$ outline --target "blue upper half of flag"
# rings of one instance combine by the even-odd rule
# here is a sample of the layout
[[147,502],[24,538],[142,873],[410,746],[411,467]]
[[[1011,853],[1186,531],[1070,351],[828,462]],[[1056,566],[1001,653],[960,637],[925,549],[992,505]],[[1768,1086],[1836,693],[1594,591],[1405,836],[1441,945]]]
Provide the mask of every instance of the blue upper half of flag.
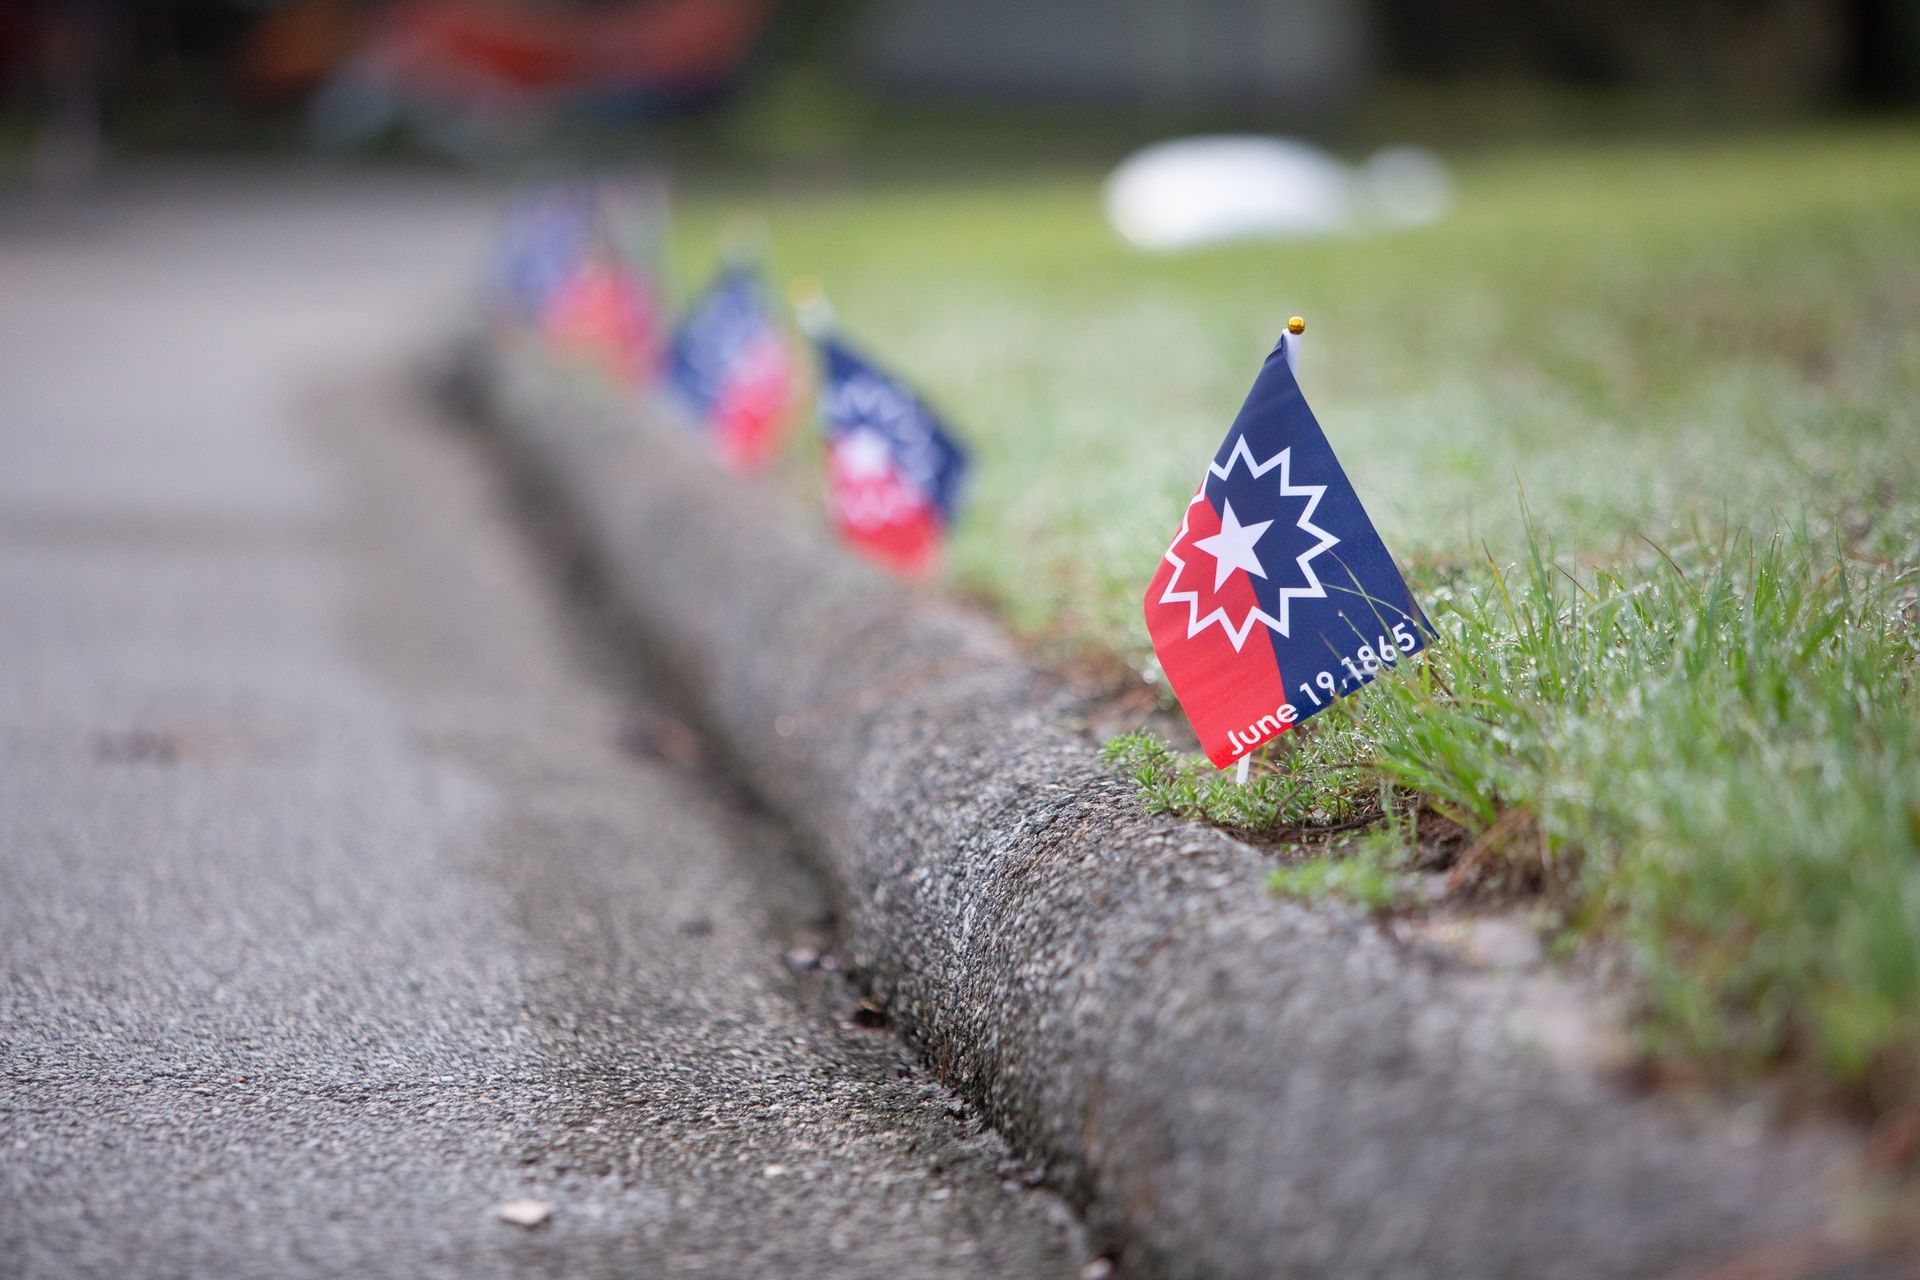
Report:
[[541,190],[517,201],[508,215],[497,264],[497,288],[504,307],[524,319],[537,320],[590,254],[602,215],[600,193],[592,184],[578,183]]
[[899,476],[938,512],[943,522],[951,522],[959,503],[968,467],[967,455],[936,415],[903,383],[833,337],[819,339],[824,371],[821,399],[821,422],[829,441],[864,431],[884,443]]
[[744,267],[726,268],[694,304],[673,338],[668,357],[668,383],[702,421],[710,416],[746,356],[758,345],[779,334],[775,317],[754,271]]
[[[1192,566],[1206,584],[1227,579],[1233,569],[1244,570],[1258,608],[1239,624],[1257,623],[1273,647],[1278,665],[1304,716],[1332,698],[1320,673],[1328,673],[1342,694],[1370,680],[1376,669],[1424,646],[1428,626],[1306,402],[1288,362],[1284,335],[1265,363],[1204,480],[1202,494],[1220,518],[1220,533],[1194,545],[1210,557]],[[1314,690],[1303,698],[1296,686],[1304,683]]]

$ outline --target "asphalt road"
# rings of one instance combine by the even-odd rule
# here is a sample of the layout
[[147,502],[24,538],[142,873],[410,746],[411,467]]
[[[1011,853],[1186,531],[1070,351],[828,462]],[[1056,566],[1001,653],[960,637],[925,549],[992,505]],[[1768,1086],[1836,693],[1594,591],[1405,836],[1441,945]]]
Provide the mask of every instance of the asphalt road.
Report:
[[[1030,1188],[991,1134],[908,1061],[890,1032],[852,1023],[857,992],[837,973],[789,970],[789,949],[827,944],[827,903],[778,827],[743,804],[654,705],[646,674],[600,653],[512,513],[487,456],[409,392],[404,360],[455,318],[494,204],[485,194],[418,182],[329,184],[306,176],[263,185],[209,178],[146,184],[74,214],[8,210],[0,226],[0,1276],[1072,1275],[1088,1258],[1076,1226],[1048,1192]],[[518,1197],[552,1206],[541,1226],[510,1225],[495,1210]]]

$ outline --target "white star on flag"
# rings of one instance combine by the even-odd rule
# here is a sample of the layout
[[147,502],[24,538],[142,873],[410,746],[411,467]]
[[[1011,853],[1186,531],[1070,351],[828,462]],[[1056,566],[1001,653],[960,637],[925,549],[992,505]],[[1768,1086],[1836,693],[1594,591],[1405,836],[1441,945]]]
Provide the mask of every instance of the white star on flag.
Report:
[[1252,547],[1274,522],[1270,520],[1244,525],[1237,520],[1230,500],[1224,504],[1220,531],[1212,536],[1194,541],[1192,546],[1216,558],[1214,590],[1218,591],[1236,569],[1244,569],[1250,574],[1263,578],[1268,576]]
[[887,441],[876,432],[868,429],[858,429],[847,434],[839,444],[836,451],[841,466],[849,479],[864,480],[885,475],[890,468],[891,452]]
[[[1313,566],[1314,559],[1341,541],[1311,520],[1326,491],[1326,485],[1294,484],[1291,473],[1291,448],[1285,448],[1263,461],[1255,461],[1243,434],[1235,440],[1226,465],[1210,464],[1209,474],[1225,481],[1237,466],[1244,466],[1252,478],[1258,479],[1277,469],[1279,495],[1306,499],[1296,524],[1299,530],[1315,540],[1313,546],[1293,559],[1307,585],[1278,588],[1279,617],[1275,617],[1258,607],[1251,609],[1236,624],[1219,605],[1202,616],[1198,590],[1177,590],[1186,563],[1177,552],[1188,534],[1192,507],[1207,501],[1203,490],[1192,498],[1180,531],[1163,558],[1175,568],[1160,598],[1163,604],[1186,603],[1189,613],[1188,638],[1196,636],[1209,625],[1218,625],[1237,652],[1257,623],[1287,637],[1289,633],[1291,600],[1298,598],[1325,598],[1327,593]],[[1238,566],[1267,578],[1251,547],[1275,520],[1241,526],[1228,503],[1223,502],[1221,531],[1190,545],[1215,557],[1215,591]]]

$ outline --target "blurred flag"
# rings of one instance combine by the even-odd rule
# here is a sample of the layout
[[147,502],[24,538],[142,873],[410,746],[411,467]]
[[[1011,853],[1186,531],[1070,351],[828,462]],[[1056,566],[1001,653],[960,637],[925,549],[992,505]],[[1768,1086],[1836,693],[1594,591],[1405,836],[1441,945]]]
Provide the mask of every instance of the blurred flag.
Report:
[[1287,358],[1285,335],[1266,362],[1192,501],[1145,595],[1145,616],[1156,655],[1211,761],[1223,768],[1425,646],[1426,623],[1304,400]]
[[654,281],[642,254],[632,248],[634,221],[603,182],[562,185],[522,198],[509,213],[496,267],[495,308],[508,322],[539,332],[559,351],[598,366],[621,384],[638,387],[651,383],[658,370],[664,325]]
[[661,348],[661,318],[651,283],[603,246],[596,246],[550,300],[542,322],[549,341],[558,349],[594,364],[624,386],[643,387],[652,383],[657,374]]
[[538,328],[551,303],[589,255],[593,240],[598,198],[590,184],[564,184],[520,195],[509,207],[499,239],[493,274],[491,304],[497,313],[514,322]]
[[672,340],[667,359],[668,385],[708,433],[724,460],[738,468],[763,464],[776,450],[797,379],[790,345],[754,272],[744,267],[727,268],[695,303]]
[[818,337],[824,370],[821,404],[822,427],[827,439],[829,500],[835,524],[846,541],[873,559],[903,574],[918,576],[931,570],[956,510],[968,464],[964,453],[940,422],[909,388],[830,336]]

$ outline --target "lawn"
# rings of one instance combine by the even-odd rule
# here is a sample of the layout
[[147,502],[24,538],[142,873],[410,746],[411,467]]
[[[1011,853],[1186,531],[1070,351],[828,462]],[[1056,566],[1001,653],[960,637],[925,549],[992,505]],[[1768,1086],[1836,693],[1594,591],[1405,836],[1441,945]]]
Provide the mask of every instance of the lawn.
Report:
[[[1665,1060],[1754,1073],[1782,1069],[1876,1115],[1920,1108],[1920,624],[1920,131],[1884,127],[1779,138],[1492,152],[1455,158],[1458,208],[1440,225],[1399,234],[1146,257],[1120,244],[1100,219],[1097,172],[690,196],[676,232],[681,269],[697,278],[734,210],[769,216],[774,277],[820,276],[848,335],[917,383],[975,447],[978,485],[952,548],[951,581],[992,601],[1049,656],[1115,655],[1153,681],[1139,599],[1191,490],[1288,314],[1309,319],[1300,378],[1330,438],[1443,638],[1428,658],[1284,739],[1243,794],[1145,740],[1120,744],[1115,759],[1141,776],[1143,802],[1248,826],[1318,824],[1421,803],[1467,827],[1478,881],[1528,886],[1558,913],[1566,938],[1618,948],[1644,992],[1646,1043]],[[1281,891],[1341,891],[1391,906],[1410,886],[1409,824],[1392,817],[1329,865],[1282,873]]]

